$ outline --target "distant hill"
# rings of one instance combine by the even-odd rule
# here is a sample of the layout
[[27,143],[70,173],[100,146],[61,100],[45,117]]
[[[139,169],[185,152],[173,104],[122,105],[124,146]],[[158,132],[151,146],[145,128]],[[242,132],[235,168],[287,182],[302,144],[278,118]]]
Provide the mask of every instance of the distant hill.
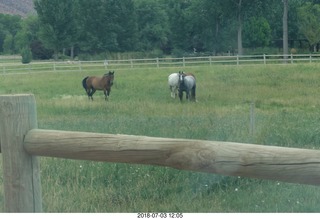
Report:
[[34,14],[36,13],[34,9],[34,7],[33,0],[0,0],[0,13],[5,14],[19,15],[23,17],[25,17],[30,14]]

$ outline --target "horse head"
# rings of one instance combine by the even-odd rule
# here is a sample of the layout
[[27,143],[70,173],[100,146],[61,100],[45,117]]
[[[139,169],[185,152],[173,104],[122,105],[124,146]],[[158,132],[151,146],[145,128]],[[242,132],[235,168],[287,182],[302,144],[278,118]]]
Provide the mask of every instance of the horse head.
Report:
[[114,71],[110,71],[107,73],[105,73],[103,77],[107,80],[107,82],[111,87],[113,85],[114,77]]
[[179,72],[179,97],[182,102],[183,92],[186,92],[186,99],[195,101],[195,96],[196,86],[195,77],[193,74],[189,73]]
[[184,83],[184,81],[185,73],[181,71],[179,71],[179,78],[178,87],[182,86]]

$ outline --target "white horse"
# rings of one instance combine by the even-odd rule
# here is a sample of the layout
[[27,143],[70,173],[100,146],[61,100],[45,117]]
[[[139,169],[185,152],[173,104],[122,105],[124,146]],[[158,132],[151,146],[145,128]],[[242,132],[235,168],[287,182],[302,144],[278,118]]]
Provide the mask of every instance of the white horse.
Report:
[[178,90],[179,82],[179,73],[173,73],[168,76],[168,82],[169,88],[171,92],[171,96],[172,98],[176,98]]
[[194,75],[190,73],[191,74],[180,73],[179,76],[179,98],[181,102],[183,97],[183,92],[186,92],[186,99],[190,101],[195,101],[196,103],[196,80]]

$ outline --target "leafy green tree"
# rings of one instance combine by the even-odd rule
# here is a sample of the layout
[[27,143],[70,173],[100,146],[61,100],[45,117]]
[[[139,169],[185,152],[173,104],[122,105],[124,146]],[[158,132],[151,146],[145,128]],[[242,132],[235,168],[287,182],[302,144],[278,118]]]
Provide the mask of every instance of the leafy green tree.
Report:
[[4,30],[3,26],[4,25],[0,23],[0,53],[4,52],[3,51],[3,45],[5,37],[7,32]]
[[30,63],[32,59],[32,53],[29,47],[24,47],[26,48],[21,49],[22,63],[25,64]]
[[[204,0],[202,1],[194,1],[190,9],[190,18],[189,20],[192,25],[191,27],[192,29],[191,35],[192,41],[192,46],[198,51],[211,51],[215,54],[224,50],[228,50],[231,45],[227,43],[230,39],[227,33],[223,31],[228,28],[227,17],[229,9],[229,5],[224,1],[218,1]],[[229,33],[234,31],[228,29]]]
[[30,16],[25,19],[21,21],[21,31],[18,32],[16,36],[15,45],[16,49],[20,51],[22,49],[26,47],[30,47],[31,41],[37,38],[37,34],[39,30],[39,26],[37,17],[35,16]]
[[21,27],[20,25],[21,19],[21,17],[14,15],[0,14],[0,52],[4,52],[8,54],[12,54],[17,53],[14,46],[14,42],[16,34],[20,31]]
[[284,58],[286,59],[289,51],[288,46],[288,0],[283,0],[283,31],[283,50]]
[[138,19],[139,45],[138,49],[145,51],[150,51],[154,49],[159,49],[166,50],[169,42],[169,20],[165,5],[165,1],[136,0],[135,5],[136,3],[136,11]]
[[265,18],[261,17],[251,17],[244,25],[244,29],[243,33],[244,37],[244,46],[250,48],[264,47],[268,46],[271,40],[271,30],[270,26],[268,22]]
[[16,50],[21,52],[27,48],[31,49],[32,55],[34,59],[46,59],[51,58],[53,53],[52,50],[49,50],[45,48],[39,38],[39,30],[40,26],[39,21],[37,16],[28,16],[28,17],[22,20],[21,23],[21,27],[22,27],[21,31],[19,31],[15,37],[15,46]]
[[[288,38],[292,47],[294,40],[301,39],[302,28],[298,31],[298,8],[306,2],[310,2],[314,5],[320,2],[320,0],[286,0],[282,1],[276,0],[184,0],[99,0],[93,1],[81,0],[34,0],[38,16],[21,20],[22,18],[0,14],[0,52],[15,53],[29,45],[34,57],[47,57],[54,49],[56,58],[58,53],[66,50],[72,54],[74,48],[81,53],[98,54],[110,52],[141,51],[157,51],[168,54],[174,53],[183,55],[194,52],[209,52],[215,54],[231,51],[238,47],[238,54],[242,54],[243,47],[253,48],[271,45],[277,45],[280,49],[284,40],[283,21],[284,3],[288,1]],[[49,50],[42,49],[44,45]]]
[[5,54],[13,54],[14,43],[12,34],[8,33],[8,35],[7,33],[4,39],[3,46],[3,50]]
[[117,37],[116,30],[117,29],[116,25],[117,25],[114,21],[114,17],[112,14],[111,2],[107,0],[93,1],[79,0],[80,9],[79,9],[81,17],[79,15],[81,35],[80,40],[80,46],[82,50],[94,53],[98,53],[106,51],[117,51],[118,47]]
[[298,10],[298,25],[300,30],[303,34],[308,40],[310,44],[313,48],[314,52],[316,52],[316,46],[320,41],[320,5],[318,4],[313,4],[309,2],[308,2],[301,6]]
[[84,51],[91,53],[98,53],[110,51],[113,52],[134,50],[136,47],[138,39],[137,30],[137,25],[134,4],[133,0],[125,0],[121,1],[115,0],[103,0],[95,1],[79,0],[79,14],[78,18],[79,22],[79,32],[80,36],[79,41],[79,46],[83,52]]
[[193,2],[194,1],[176,0],[171,0],[166,4],[166,9],[168,16],[168,23],[169,27],[168,36],[168,42],[167,53],[173,50],[174,52],[181,51],[186,51],[191,50],[193,46],[190,40],[192,33],[192,20],[190,14],[190,8]]
[[[223,17],[228,20],[227,22],[229,31],[236,32],[235,36],[238,53],[240,55],[244,54],[243,47],[243,43],[245,47],[250,44],[255,44],[248,42],[242,34],[250,32],[245,29],[249,26],[245,24],[251,21],[252,17],[258,18],[263,17],[265,18],[271,15],[275,17],[281,22],[281,15],[277,14],[279,11],[274,9],[279,2],[278,0],[267,0],[269,1],[261,0],[225,0],[224,2],[226,6],[223,10]],[[245,40],[247,42],[242,42]],[[281,26],[282,29],[282,23]]]
[[126,51],[133,51],[137,48],[138,38],[138,32],[137,17],[135,8],[133,0],[120,0],[122,1],[115,0],[117,1],[113,1],[113,8],[111,13],[115,16],[114,20],[117,24],[117,30],[116,28],[117,36],[117,40],[119,47],[118,51],[119,50],[123,52]]
[[39,18],[40,24],[40,33],[39,37],[46,47],[53,50],[55,59],[57,60],[58,52],[63,50],[65,48],[70,48],[73,44],[74,39],[76,36],[76,30],[74,13],[73,12],[76,4],[76,0],[67,0],[69,1],[61,0],[35,0],[34,2],[37,13]]

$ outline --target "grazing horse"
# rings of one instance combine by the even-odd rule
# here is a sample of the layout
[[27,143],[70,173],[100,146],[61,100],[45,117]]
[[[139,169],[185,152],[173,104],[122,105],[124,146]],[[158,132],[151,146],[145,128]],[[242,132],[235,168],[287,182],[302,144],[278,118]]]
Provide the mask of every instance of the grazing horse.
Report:
[[182,72],[179,72],[179,97],[181,102],[183,97],[183,92],[186,92],[186,99],[190,101],[196,101],[196,81],[194,76],[192,75],[187,75]]
[[168,76],[168,82],[169,88],[171,92],[171,96],[172,98],[176,98],[178,89],[179,79],[179,73],[173,73]]
[[194,73],[184,73],[183,71],[179,71],[179,73],[171,73],[168,77],[168,83],[171,94],[172,99],[173,98],[176,98],[177,94],[178,96],[179,80],[179,74],[188,75],[190,75],[194,77],[194,78],[196,77],[192,74]]
[[106,99],[107,101],[111,91],[111,86],[113,85],[114,77],[114,70],[113,72],[109,71],[109,72],[103,75],[102,77],[90,76],[85,77],[82,81],[83,88],[84,88],[88,96],[89,100],[91,99],[93,102],[93,98],[92,96],[96,91],[97,90],[103,90],[105,97],[105,101]]

